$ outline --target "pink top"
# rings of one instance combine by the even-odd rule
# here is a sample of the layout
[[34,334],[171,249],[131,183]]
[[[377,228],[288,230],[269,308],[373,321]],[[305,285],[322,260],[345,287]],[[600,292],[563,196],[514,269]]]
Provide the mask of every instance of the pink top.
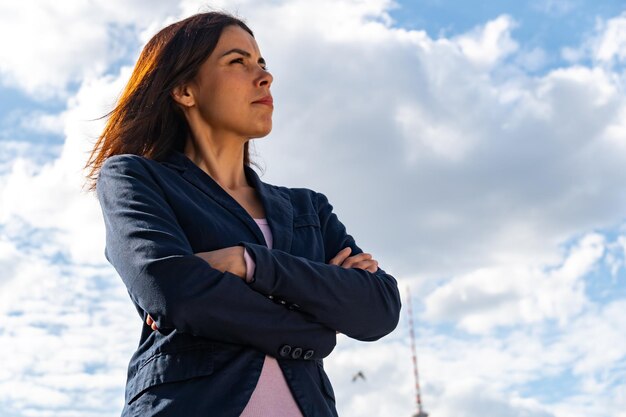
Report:
[[[303,417],[285,379],[276,359],[266,354],[262,370],[256,386],[248,403],[242,413],[240,417]],[[268,246],[271,250],[273,241],[272,234],[266,219],[254,219],[262,231]],[[255,263],[247,251],[243,251],[246,264],[246,280],[250,281],[254,275]]]

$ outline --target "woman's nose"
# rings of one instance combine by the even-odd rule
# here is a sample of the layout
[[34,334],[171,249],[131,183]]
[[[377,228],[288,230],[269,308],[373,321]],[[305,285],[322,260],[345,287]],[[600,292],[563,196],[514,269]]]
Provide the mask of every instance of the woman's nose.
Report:
[[268,71],[263,69],[259,69],[262,71],[257,81],[258,86],[267,86],[267,87],[271,86],[272,82],[273,82],[273,78],[272,74]]

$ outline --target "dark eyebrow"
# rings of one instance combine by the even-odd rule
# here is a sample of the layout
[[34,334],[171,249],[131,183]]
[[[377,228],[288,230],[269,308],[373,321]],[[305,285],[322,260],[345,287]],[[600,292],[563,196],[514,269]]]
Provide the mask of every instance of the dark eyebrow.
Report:
[[[248,58],[252,57],[250,53],[244,50],[238,48],[234,48],[224,53],[221,57],[234,53],[237,53],[246,57]],[[258,62],[265,65],[265,61],[263,57],[259,58]]]
[[250,57],[251,55],[250,53],[244,50],[238,48],[234,48],[226,52],[222,55],[222,57],[233,53],[237,53],[242,55],[246,57]]

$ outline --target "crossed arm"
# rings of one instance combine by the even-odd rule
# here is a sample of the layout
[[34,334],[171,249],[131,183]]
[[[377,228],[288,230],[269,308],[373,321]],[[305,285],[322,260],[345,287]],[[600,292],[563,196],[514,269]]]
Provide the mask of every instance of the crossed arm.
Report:
[[[361,340],[376,340],[394,329],[399,318],[400,300],[395,279],[379,268],[369,254],[363,254],[332,211],[332,207],[321,193],[316,196],[325,254],[330,254],[323,264],[260,245],[240,241],[239,246],[195,254],[160,186],[139,157],[128,155],[110,157],[101,168],[97,185],[97,191],[105,222],[107,243],[105,254],[124,282],[133,301],[146,319],[148,314],[161,332],[177,331],[223,342],[251,346],[267,354],[276,355],[283,343],[309,347],[317,352],[315,358],[323,358],[331,352],[336,342],[336,331]],[[255,281],[251,283],[244,282],[245,266],[242,254],[245,247],[256,262]],[[291,310],[267,300],[272,294],[302,308]]]
[[[217,250],[197,253],[195,255],[203,259],[214,268],[222,272],[228,271],[245,280],[247,270],[247,266],[244,260],[244,249],[241,245]],[[349,246],[340,251],[337,255],[330,260],[329,264],[343,267],[344,268],[359,268],[373,273],[377,271],[378,267],[378,262],[368,253],[361,253],[350,257],[351,249]],[[148,314],[146,320],[146,324],[151,327],[153,331],[158,331],[158,326],[154,319]]]

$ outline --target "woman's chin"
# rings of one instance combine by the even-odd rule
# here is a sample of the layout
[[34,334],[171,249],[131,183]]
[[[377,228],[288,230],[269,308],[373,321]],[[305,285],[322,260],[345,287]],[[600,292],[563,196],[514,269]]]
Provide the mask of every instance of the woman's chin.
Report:
[[251,139],[255,139],[262,138],[266,136],[270,133],[272,129],[271,125],[268,127],[266,127],[262,129],[260,129],[253,133],[248,137]]

